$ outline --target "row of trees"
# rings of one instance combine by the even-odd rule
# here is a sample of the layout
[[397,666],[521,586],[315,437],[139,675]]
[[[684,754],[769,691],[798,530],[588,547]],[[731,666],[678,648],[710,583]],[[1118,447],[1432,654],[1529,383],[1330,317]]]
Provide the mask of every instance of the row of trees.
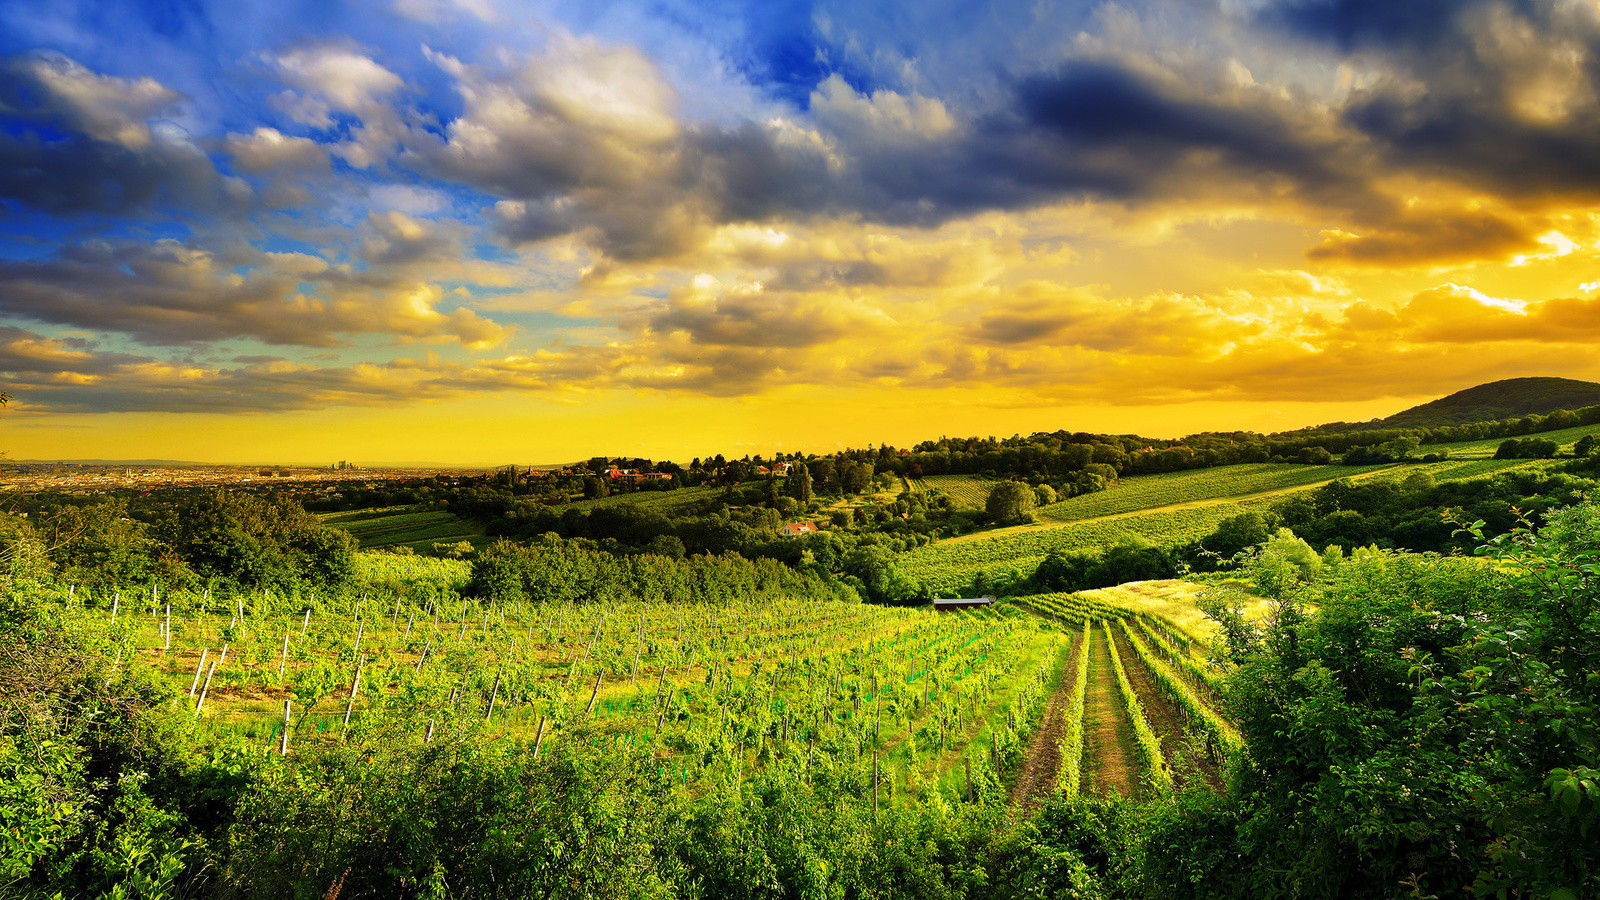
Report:
[[[1567,464],[1573,471],[1555,473],[1515,471],[1479,479],[1438,484],[1427,473],[1414,473],[1402,479],[1336,480],[1314,490],[1286,497],[1265,508],[1248,510],[1223,520],[1210,535],[1188,544],[1158,544],[1132,537],[1108,546],[1052,553],[1031,572],[979,573],[972,591],[1010,595],[1100,588],[1132,581],[1177,577],[1186,572],[1239,568],[1248,571],[1264,563],[1247,552],[1254,547],[1271,546],[1276,560],[1293,555],[1308,574],[1321,564],[1305,560],[1337,561],[1349,554],[1395,549],[1451,555],[1470,554],[1477,537],[1460,529],[1455,520],[1462,516],[1482,522],[1481,532],[1491,536],[1509,533],[1526,517],[1572,505],[1600,489],[1600,459],[1590,457]],[[1290,555],[1289,547],[1305,547]]]
[[355,577],[356,541],[345,533],[326,527],[295,500],[283,495],[213,490],[133,512],[125,498],[101,496],[87,502],[50,504],[34,502],[28,512],[0,514],[0,557],[7,565],[0,578],[9,583],[54,581],[99,591],[122,590],[153,584],[176,589],[261,590],[327,589],[349,584]]

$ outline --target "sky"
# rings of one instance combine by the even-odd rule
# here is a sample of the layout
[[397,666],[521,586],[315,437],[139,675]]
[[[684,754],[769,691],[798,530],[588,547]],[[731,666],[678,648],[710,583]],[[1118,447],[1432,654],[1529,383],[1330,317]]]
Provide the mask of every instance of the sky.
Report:
[[849,2],[380,0],[251,3],[0,0],[0,392],[0,449],[13,459],[164,458],[222,462],[541,464],[605,455],[678,460],[1063,429],[1173,437],[1201,430],[1276,430],[1378,417],[1489,380],[1537,374],[1600,381],[1600,0],[1131,0],[1127,2]]

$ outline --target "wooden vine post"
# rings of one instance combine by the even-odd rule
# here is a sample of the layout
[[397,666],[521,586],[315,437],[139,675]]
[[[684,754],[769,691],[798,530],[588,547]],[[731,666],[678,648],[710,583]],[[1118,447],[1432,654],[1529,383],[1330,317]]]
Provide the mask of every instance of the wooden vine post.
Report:
[[198,689],[201,674],[204,669],[208,653],[208,649],[203,648],[201,657],[197,666],[188,696],[194,698]]
[[352,682],[352,685],[346,710],[343,721],[343,725],[347,728],[353,711],[353,706],[357,699],[360,680],[365,659],[364,655],[360,657]]
[[217,663],[213,661],[208,669],[207,674],[195,707],[195,718],[200,716]]

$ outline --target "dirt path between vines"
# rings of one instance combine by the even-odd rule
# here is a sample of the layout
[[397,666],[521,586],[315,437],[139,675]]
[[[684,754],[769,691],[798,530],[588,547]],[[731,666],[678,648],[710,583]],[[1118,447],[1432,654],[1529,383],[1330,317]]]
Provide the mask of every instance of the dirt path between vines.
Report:
[[1157,683],[1121,630],[1120,626],[1113,624],[1112,631],[1128,679],[1138,696],[1146,718],[1153,732],[1161,738],[1162,754],[1179,788],[1198,777],[1214,789],[1222,787],[1218,767],[1203,755],[1187,752],[1184,746],[1186,719],[1182,712]]
[[1071,695],[1076,679],[1078,649],[1083,638],[1080,633],[1074,640],[1057,687],[1050,697],[1044,717],[1027,750],[1023,766],[1010,792],[1010,801],[1025,817],[1032,814],[1057,784],[1061,765],[1060,742],[1066,727],[1065,717],[1070,707]]
[[1082,789],[1085,794],[1103,795],[1115,793],[1130,797],[1138,784],[1138,758],[1131,725],[1123,705],[1109,655],[1110,650],[1103,631],[1097,625],[1091,632],[1089,680],[1086,684]]

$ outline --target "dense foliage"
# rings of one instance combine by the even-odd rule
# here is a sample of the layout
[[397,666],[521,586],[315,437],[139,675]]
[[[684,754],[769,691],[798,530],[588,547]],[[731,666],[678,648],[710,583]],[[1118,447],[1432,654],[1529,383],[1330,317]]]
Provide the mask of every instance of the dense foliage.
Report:
[[0,557],[10,564],[0,583],[54,580],[95,590],[209,587],[223,592],[331,588],[352,583],[357,542],[342,532],[326,527],[292,498],[274,492],[261,495],[236,491],[211,490],[196,494],[181,494],[166,504],[131,512],[127,498],[111,497],[56,499],[29,498],[25,514],[0,514]]
[[1058,797],[1027,821],[1009,819],[999,798],[968,804],[937,792],[875,813],[859,768],[773,767],[686,792],[648,756],[567,740],[536,756],[528,743],[469,729],[423,744],[412,729],[372,719],[344,740],[284,758],[246,749],[227,729],[177,713],[166,689],[51,610],[53,593],[11,587],[0,607],[0,877],[8,896],[207,896],[360,897],[504,896],[629,897],[1389,897],[1405,894],[1578,898],[1600,890],[1593,836],[1600,819],[1600,573],[1600,507],[1553,510],[1540,534],[1520,527],[1486,543],[1480,559],[1371,551],[1324,561],[1280,534],[1254,552],[1285,559],[1297,574],[1275,582],[1285,601],[1270,622],[1245,621],[1224,593],[1208,601],[1238,670],[1222,685],[1245,747],[1221,791],[1196,788],[1139,802]]

